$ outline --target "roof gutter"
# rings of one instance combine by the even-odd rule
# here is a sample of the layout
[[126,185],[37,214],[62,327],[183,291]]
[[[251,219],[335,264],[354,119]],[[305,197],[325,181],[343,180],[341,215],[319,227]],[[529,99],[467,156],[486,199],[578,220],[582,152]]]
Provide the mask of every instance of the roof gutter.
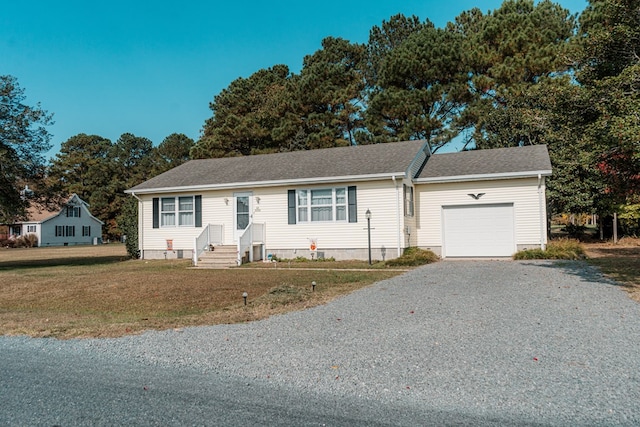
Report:
[[519,178],[536,178],[539,176],[551,176],[552,172],[551,170],[543,170],[539,171],[511,172],[502,173],[484,174],[461,175],[437,177],[423,178],[416,179],[414,183],[444,183],[468,181],[496,180]]
[[309,178],[286,180],[263,181],[245,182],[237,182],[221,184],[211,184],[184,186],[132,189],[124,190],[128,194],[150,194],[180,192],[195,191],[218,190],[252,188],[294,185],[305,185],[331,183],[368,181],[389,179],[398,176],[405,176],[405,172],[396,172],[394,173],[386,173],[366,175]]
[[395,176],[394,174],[391,178],[394,184],[396,192],[396,218],[397,240],[397,257],[400,257],[402,255],[401,240],[401,234],[400,213],[400,192],[399,188],[400,188]]

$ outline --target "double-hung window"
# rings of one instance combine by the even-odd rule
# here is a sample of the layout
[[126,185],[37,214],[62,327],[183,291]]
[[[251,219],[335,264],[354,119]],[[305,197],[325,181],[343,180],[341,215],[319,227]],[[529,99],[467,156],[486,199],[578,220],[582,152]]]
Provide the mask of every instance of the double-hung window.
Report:
[[160,212],[161,226],[163,227],[182,226],[194,226],[194,196],[187,196],[185,197],[162,197],[160,203]]
[[176,208],[175,197],[169,198],[161,198],[161,226],[166,227],[175,226],[176,224],[175,216],[176,216],[175,209]]
[[320,189],[302,190],[297,190],[297,217],[298,222],[347,221],[347,199],[345,186],[337,188]]
[[191,196],[187,197],[178,197],[178,205],[179,225],[184,226],[194,226],[194,198]]

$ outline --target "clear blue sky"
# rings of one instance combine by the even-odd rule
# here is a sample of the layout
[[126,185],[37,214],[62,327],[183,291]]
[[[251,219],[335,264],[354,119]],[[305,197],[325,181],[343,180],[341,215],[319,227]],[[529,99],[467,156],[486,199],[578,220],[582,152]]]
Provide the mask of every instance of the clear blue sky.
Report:
[[[212,115],[209,104],[218,93],[238,77],[247,77],[259,69],[286,63],[294,73],[300,70],[304,56],[318,51],[322,39],[328,36],[341,37],[352,42],[367,42],[370,28],[398,13],[431,19],[437,26],[443,26],[462,12],[477,6],[485,12],[500,7],[501,0],[467,0],[449,1],[327,0],[319,2],[283,1],[212,1],[200,0],[175,2],[164,0],[139,2],[134,0],[122,1],[32,0],[4,2],[0,16],[0,75],[14,75],[26,93],[28,106],[40,102],[42,108],[54,114],[55,124],[49,128],[54,146],[48,157],[57,154],[62,142],[79,133],[96,134],[116,141],[122,133],[128,132],[151,139],[156,146],[171,133],[183,133],[197,141],[205,120]],[[588,0],[558,0],[560,4],[574,13],[584,10]]]

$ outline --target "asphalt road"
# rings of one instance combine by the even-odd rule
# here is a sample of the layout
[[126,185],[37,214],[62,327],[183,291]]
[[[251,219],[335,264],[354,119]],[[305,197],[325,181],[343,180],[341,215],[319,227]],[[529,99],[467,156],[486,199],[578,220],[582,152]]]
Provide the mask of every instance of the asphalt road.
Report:
[[[20,350],[2,352],[1,378],[0,425],[16,426],[194,425],[213,426],[352,426],[417,425],[524,425],[517,420],[480,418],[413,407],[387,405],[365,399],[325,396],[293,390],[263,381],[234,378],[213,374],[204,375],[190,370],[145,367],[118,363],[95,365],[95,361],[61,352],[52,357],[42,358],[39,354]],[[70,373],[66,368],[69,357],[73,359],[75,369]]]

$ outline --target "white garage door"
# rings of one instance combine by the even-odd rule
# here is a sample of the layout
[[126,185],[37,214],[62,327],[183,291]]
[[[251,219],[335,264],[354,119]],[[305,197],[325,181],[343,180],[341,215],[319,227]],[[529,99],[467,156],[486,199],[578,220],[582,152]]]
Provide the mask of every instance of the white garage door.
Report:
[[497,204],[495,205],[454,206],[443,206],[443,227],[444,257],[509,257],[515,252],[515,244],[514,209],[513,204]]

